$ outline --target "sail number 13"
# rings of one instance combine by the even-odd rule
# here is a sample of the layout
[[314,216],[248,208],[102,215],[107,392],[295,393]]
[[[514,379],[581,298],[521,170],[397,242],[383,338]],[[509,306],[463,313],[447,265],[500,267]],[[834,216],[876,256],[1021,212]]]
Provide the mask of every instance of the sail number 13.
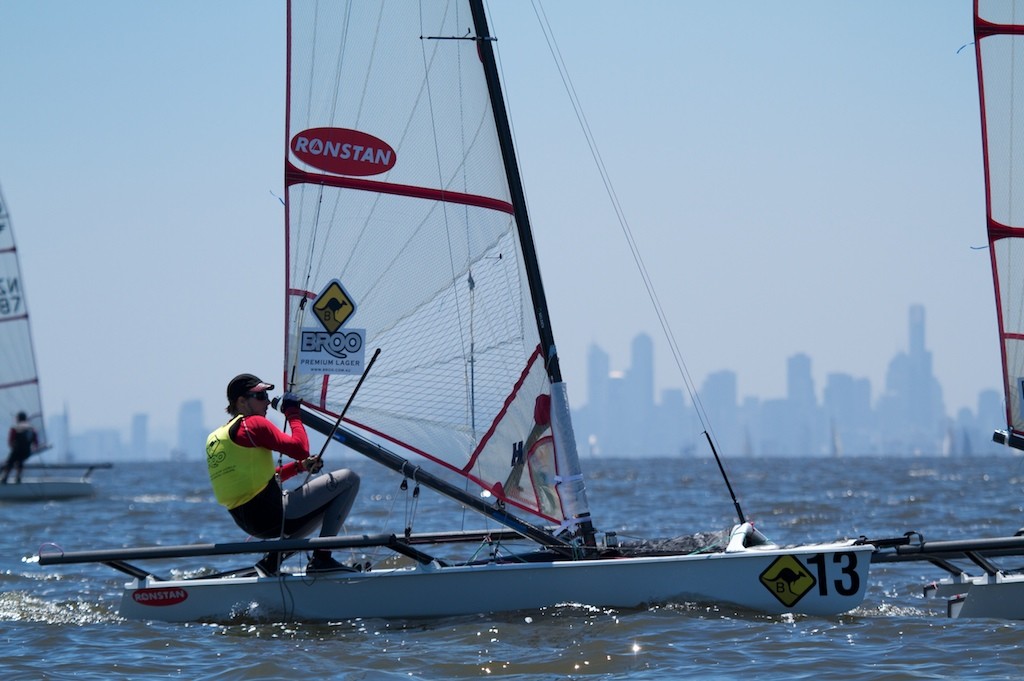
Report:
[[830,554],[819,553],[805,559],[807,563],[817,567],[817,579],[819,596],[828,596],[828,583],[826,565],[826,556],[831,555],[831,562],[840,565],[841,578],[833,580],[832,584],[839,595],[844,596],[853,596],[860,590],[860,578],[856,570],[858,558],[856,552],[837,552]]

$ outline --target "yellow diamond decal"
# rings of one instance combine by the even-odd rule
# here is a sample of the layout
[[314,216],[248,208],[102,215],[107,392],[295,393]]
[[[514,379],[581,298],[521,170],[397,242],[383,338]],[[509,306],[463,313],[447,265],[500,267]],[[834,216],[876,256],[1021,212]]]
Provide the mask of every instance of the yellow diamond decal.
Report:
[[785,554],[774,561],[761,573],[760,578],[761,583],[772,592],[779,601],[787,607],[791,607],[816,585],[816,580],[810,571],[796,558]]
[[338,281],[334,279],[324,290],[316,300],[313,306],[314,313],[326,330],[332,334],[338,330],[352,314],[356,308]]

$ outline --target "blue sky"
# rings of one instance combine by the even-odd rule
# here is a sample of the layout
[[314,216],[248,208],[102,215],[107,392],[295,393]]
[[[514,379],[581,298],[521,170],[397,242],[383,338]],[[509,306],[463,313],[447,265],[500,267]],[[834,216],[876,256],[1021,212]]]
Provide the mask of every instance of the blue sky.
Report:
[[[831,371],[869,378],[877,398],[890,358],[907,347],[907,308],[919,302],[927,309],[927,344],[950,411],[975,405],[979,390],[1000,387],[993,291],[985,242],[983,186],[975,63],[972,42],[970,0],[820,2],[563,0],[543,6],[623,209],[694,381],[723,368],[737,371],[741,396],[779,397],[785,393],[785,359],[801,351],[811,356],[818,394]],[[273,1],[0,0],[0,181],[17,237],[48,414],[69,409],[73,429],[128,425],[132,413],[150,412],[155,427],[173,425],[182,400],[201,398],[210,426],[221,421],[225,381],[243,370],[274,378],[281,373],[283,294],[282,170],[285,67],[284,2]],[[595,341],[611,354],[613,368],[627,369],[630,340],[641,331],[655,338],[658,389],[683,386],[529,3],[491,0],[490,8],[562,364],[574,403],[584,402],[586,346]]]

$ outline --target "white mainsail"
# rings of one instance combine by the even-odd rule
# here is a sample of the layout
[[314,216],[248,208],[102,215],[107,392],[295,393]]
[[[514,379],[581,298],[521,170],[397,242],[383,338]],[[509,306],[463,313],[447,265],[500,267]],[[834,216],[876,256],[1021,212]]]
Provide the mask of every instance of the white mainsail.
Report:
[[363,370],[365,352],[381,348],[380,358],[345,416],[346,423],[389,443],[407,456],[423,457],[471,479],[504,503],[555,523],[570,525],[589,516],[564,387],[561,380],[493,58],[482,3],[468,0],[330,2],[293,0],[289,3],[286,180],[286,323],[284,384],[310,407],[332,417],[340,415]]
[[2,194],[0,194],[0,418],[6,419],[6,425],[13,424],[18,412],[25,412],[37,432],[40,443],[47,443],[44,425],[39,383],[24,287],[10,216]]
[[997,433],[997,439],[1018,446],[1024,433],[1024,289],[1024,191],[1015,191],[1024,173],[1024,15],[1024,0],[975,0],[975,40],[980,96],[987,211],[987,227],[995,289],[1004,373],[1004,384],[1009,435]]

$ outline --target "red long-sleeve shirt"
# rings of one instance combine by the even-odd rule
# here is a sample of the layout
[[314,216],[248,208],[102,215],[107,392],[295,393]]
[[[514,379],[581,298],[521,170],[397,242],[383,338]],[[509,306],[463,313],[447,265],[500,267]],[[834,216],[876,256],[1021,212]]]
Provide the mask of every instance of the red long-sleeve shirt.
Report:
[[290,409],[285,414],[291,433],[283,432],[273,423],[265,417],[257,415],[246,416],[240,421],[238,429],[232,436],[232,441],[243,447],[260,447],[284,454],[296,460],[276,468],[282,482],[305,470],[301,463],[310,456],[308,437],[300,418],[299,409]]

